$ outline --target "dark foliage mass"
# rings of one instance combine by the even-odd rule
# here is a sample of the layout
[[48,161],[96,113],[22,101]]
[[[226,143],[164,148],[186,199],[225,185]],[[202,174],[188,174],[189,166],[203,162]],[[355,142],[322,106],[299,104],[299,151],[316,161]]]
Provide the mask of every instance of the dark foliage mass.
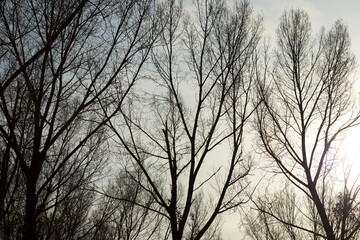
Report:
[[[336,144],[346,131],[360,123],[360,115],[352,90],[351,77],[356,64],[346,26],[339,19],[328,32],[324,28],[317,34],[312,33],[310,20],[306,12],[298,9],[283,12],[278,29],[276,46],[261,46],[262,18],[254,13],[249,1],[194,0],[192,4],[178,0],[65,0],[61,1],[3,0],[0,4],[0,239],[48,240],[53,239],[222,239],[221,226],[227,222],[225,212],[239,209],[243,232],[239,239],[357,239],[360,231],[359,185],[350,180],[350,173],[344,174],[341,184],[333,173],[341,158],[336,153]],[[256,182],[265,174],[273,176],[265,186]],[[266,171],[255,170],[255,166],[266,166]],[[250,150],[254,145],[257,149],[256,154]]]

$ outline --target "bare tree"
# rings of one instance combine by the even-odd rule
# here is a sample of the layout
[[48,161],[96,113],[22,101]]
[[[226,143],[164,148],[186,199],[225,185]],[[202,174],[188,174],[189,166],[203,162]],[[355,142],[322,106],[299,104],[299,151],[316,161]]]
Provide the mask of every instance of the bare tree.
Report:
[[[184,239],[193,240],[206,222],[208,217],[208,209],[211,208],[211,203],[204,201],[204,195],[201,191],[194,196],[193,204],[188,222],[187,223],[187,228],[184,234]],[[205,239],[220,240],[224,239],[221,236],[221,217],[218,217],[204,234],[203,237]]]
[[[0,2],[0,118],[1,154],[0,183],[1,239],[25,239],[52,238],[52,226],[63,226],[57,221],[66,221],[73,217],[84,202],[75,200],[77,197],[88,198],[83,189],[94,181],[106,158],[103,151],[103,145],[107,136],[103,126],[121,107],[123,102],[137,79],[138,73],[148,55],[157,33],[153,15],[157,8],[152,0],[102,1],[71,1],[27,1],[8,0]],[[37,224],[48,217],[56,222],[45,224]],[[98,111],[101,107],[107,110],[107,116]]]
[[[172,239],[183,239],[188,232],[191,239],[201,239],[214,223],[218,215],[241,204],[247,200],[244,193],[248,185],[246,179],[251,168],[251,161],[243,152],[245,126],[256,106],[252,106],[252,98],[256,57],[255,54],[261,28],[261,19],[254,16],[248,1],[231,3],[232,11],[222,0],[200,0],[194,2],[193,12],[183,13],[181,2],[170,0],[165,3],[165,14],[161,16],[163,31],[161,37],[162,44],[152,51],[153,66],[149,68],[151,74],[145,87],[139,90],[138,101],[132,100],[126,109],[122,109],[123,125],[112,121],[110,125],[125,155],[129,156],[133,164],[143,172],[146,182],[138,184],[151,195],[159,206],[160,210],[152,209],[165,218],[170,226]],[[201,203],[209,203],[205,215],[200,214],[196,224],[192,226],[191,221],[197,217],[195,208]],[[224,150],[221,156],[214,153],[220,149]],[[202,192],[203,196],[201,200],[196,197]]]
[[316,229],[316,225],[319,224],[319,220],[318,215],[311,201],[306,201],[287,182],[283,189],[274,193],[267,190],[255,200],[253,200],[254,208],[245,213],[246,217],[243,221],[246,233],[251,239],[262,240],[289,239],[293,240],[302,239],[317,239],[321,236],[320,232]]
[[[252,239],[260,240],[263,239],[290,239],[294,240],[299,239],[322,239],[326,238],[319,215],[317,212],[316,207],[313,201],[307,197],[303,198],[299,193],[295,191],[287,184],[284,189],[272,194],[267,191],[253,202],[255,208],[247,212],[245,220],[243,222],[248,236]],[[360,215],[359,208],[359,196],[358,194],[359,188],[356,182],[350,186],[348,181],[347,181],[342,192],[336,192],[332,186],[327,186],[327,195],[326,193],[327,202],[326,209],[328,210],[330,222],[331,222],[337,239],[356,239],[359,235],[359,219]],[[336,181],[339,186],[339,179]]]
[[345,174],[343,182],[343,187],[341,192],[337,192],[333,198],[335,199],[330,206],[331,210],[330,218],[337,238],[342,240],[347,239],[355,239],[359,238],[360,234],[360,193],[359,195],[360,188],[358,180],[359,175],[354,182],[350,183],[349,178],[351,173],[349,172]]
[[[94,194],[90,191],[82,189],[70,190],[64,191],[66,190],[58,189],[56,195],[57,198],[63,198],[63,200],[59,202],[53,207],[39,216],[38,223],[41,227],[38,227],[38,235],[42,237],[42,239],[63,240],[78,239],[84,235],[86,235],[87,230],[93,226],[89,224],[88,215],[94,202]],[[58,196],[65,193],[69,195],[66,197]]]
[[259,96],[262,101],[262,105],[257,111],[256,127],[260,141],[261,148],[273,161],[275,167],[274,171],[283,174],[290,182],[304,193],[313,203],[320,220],[319,228],[314,234],[327,239],[338,239],[337,235],[342,235],[342,239],[353,239],[348,229],[336,229],[334,222],[331,217],[331,210],[327,207],[331,198],[326,197],[327,181],[332,170],[336,164],[336,158],[333,149],[334,143],[346,129],[359,123],[359,114],[351,100],[351,84],[350,77],[355,65],[354,57],[350,49],[350,38],[346,27],[339,19],[327,33],[323,28],[316,37],[312,37],[310,19],[303,10],[293,9],[283,13],[277,33],[277,45],[274,62],[271,70],[266,66],[266,74],[259,76]]
[[134,240],[137,239],[167,239],[168,235],[167,230],[167,224],[164,224],[163,217],[150,210],[158,207],[151,195],[146,192],[138,183],[143,181],[144,176],[142,172],[138,170],[132,173],[122,170],[117,177],[116,181],[111,181],[107,187],[108,189],[100,194],[97,206],[93,213],[93,220],[95,224],[89,239],[104,239],[104,235],[108,239]]

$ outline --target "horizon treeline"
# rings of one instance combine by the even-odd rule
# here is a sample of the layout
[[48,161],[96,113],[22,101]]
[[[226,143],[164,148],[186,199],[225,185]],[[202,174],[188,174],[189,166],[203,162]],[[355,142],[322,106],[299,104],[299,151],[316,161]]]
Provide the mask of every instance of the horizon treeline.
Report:
[[0,240],[70,240],[201,239],[228,239],[222,230],[228,211],[238,215],[241,234],[237,239],[278,240],[349,240],[360,238],[360,192],[359,174],[349,169],[339,174],[339,169],[346,164],[346,157],[341,154],[339,143],[352,128],[360,124],[359,98],[354,87],[357,65],[346,24],[338,19],[331,28],[313,32],[308,14],[302,9],[284,10],[271,45],[265,45],[262,37],[265,19],[254,10],[249,1],[195,0],[191,3],[178,0],[90,0],[35,1],[5,0],[0,2]]

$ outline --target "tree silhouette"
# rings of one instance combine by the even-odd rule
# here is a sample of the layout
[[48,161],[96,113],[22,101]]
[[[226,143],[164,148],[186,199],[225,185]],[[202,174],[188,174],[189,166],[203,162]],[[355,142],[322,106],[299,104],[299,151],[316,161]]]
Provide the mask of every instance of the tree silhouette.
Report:
[[[275,51],[275,60],[273,64],[273,69],[266,69],[266,78],[259,78],[259,96],[262,101],[261,107],[257,109],[257,116],[256,127],[260,141],[261,148],[275,163],[275,171],[280,172],[295,186],[303,192],[312,202],[321,221],[319,234],[328,239],[337,239],[335,226],[330,216],[332,212],[327,208],[329,199],[325,197],[326,187],[326,182],[336,160],[331,150],[334,143],[345,130],[359,123],[359,113],[354,107],[351,97],[351,86],[350,75],[354,69],[355,63],[354,57],[350,50],[350,41],[346,26],[339,19],[327,33],[323,28],[316,38],[312,37],[310,20],[303,10],[293,9],[283,13],[277,33],[277,47]],[[351,239],[351,235],[347,235],[344,239]]]
[[308,239],[309,234],[298,228],[304,225],[304,218],[303,214],[308,214],[303,209],[302,203],[293,189],[288,184],[283,189],[273,194],[267,191],[263,194],[255,201],[255,210],[248,212],[244,220],[245,230],[247,234],[251,239],[258,240],[292,239],[293,240]]
[[[252,74],[255,70],[256,50],[261,28],[261,19],[254,17],[249,2],[234,3],[233,10],[225,6],[225,2],[217,0],[203,1],[195,1],[195,14],[184,15],[182,9],[182,3],[173,0],[165,3],[165,13],[162,17],[163,31],[160,38],[161,44],[152,51],[153,66],[147,89],[143,89],[138,101],[133,100],[129,102],[128,109],[122,111],[123,120],[117,126],[116,121],[111,121],[111,127],[116,135],[125,156],[129,157],[133,165],[141,169],[146,179],[146,183],[139,183],[145,191],[151,194],[161,209],[158,213],[164,216],[170,226],[172,239],[183,239],[188,231],[191,239],[201,239],[215,221],[218,215],[243,203],[244,192],[248,185],[246,179],[251,167],[251,162],[243,153],[245,126],[254,110],[252,99],[254,78]],[[199,216],[194,208],[200,204],[197,195],[202,192],[201,204],[208,205],[207,211]],[[214,159],[212,153],[221,148],[228,142],[230,151]],[[200,220],[193,224],[190,221]]]
[[[260,240],[265,239],[327,239],[314,203],[311,199],[305,197],[305,199],[288,184],[283,189],[274,193],[266,192],[258,197],[254,202],[255,208],[246,214],[246,218],[243,222],[248,236],[252,239]],[[359,229],[360,225],[359,219],[360,215],[359,208],[359,188],[357,183],[351,184],[345,179],[342,193],[337,191],[335,186],[339,186],[339,179],[333,185],[327,186],[323,197],[327,199],[325,208],[327,209],[329,218],[333,228],[336,239],[356,239],[360,233]]]
[[[258,45],[262,28],[262,18],[254,15],[249,1],[229,2],[222,0],[195,0],[184,8],[182,0],[88,0],[36,1],[0,0],[0,238],[32,240],[45,239],[221,239],[221,214],[252,200],[257,212],[252,216],[247,214],[247,231],[253,239],[353,239],[359,236],[359,187],[349,181],[350,176],[345,174],[342,187],[328,187],[336,181],[331,173],[340,160],[335,153],[336,142],[346,130],[360,123],[360,114],[352,98],[350,77],[355,67],[355,59],[350,49],[349,35],[343,22],[338,20],[329,31],[322,30],[313,38],[309,17],[301,10],[284,11],[277,33],[277,46],[270,60],[267,50],[262,65]],[[254,123],[260,149],[271,161],[271,170],[284,177],[290,186],[283,191],[265,194],[255,199],[249,176],[254,162],[247,149],[252,139],[250,121]],[[298,202],[302,193],[306,203]]]
[[106,192],[100,192],[100,200],[93,214],[92,219],[95,224],[89,239],[104,239],[104,235],[108,239],[122,239],[126,240],[145,239],[167,239],[169,234],[167,230],[168,226],[164,222],[163,216],[155,213],[155,211],[158,211],[156,202],[141,186],[138,182],[143,182],[144,177],[141,171],[137,170],[131,173],[123,169],[118,175],[116,181],[111,181],[108,186]]
[[[137,75],[148,55],[157,33],[155,21],[152,14],[156,11],[155,6],[151,0],[107,1],[31,1],[14,1],[0,2],[0,37],[1,41],[0,54],[1,61],[0,80],[0,110],[1,162],[0,193],[1,239],[38,239],[50,235],[51,229],[44,233],[45,226],[49,227],[55,224],[39,225],[40,219],[49,217],[58,221],[67,221],[75,216],[65,211],[76,211],[76,207],[59,210],[69,204],[77,204],[73,197],[78,196],[88,197],[81,190],[93,182],[107,157],[102,150],[107,136],[103,125],[116,114],[137,79]],[[99,111],[100,107],[108,109],[106,116]],[[69,215],[56,216],[62,212]]]

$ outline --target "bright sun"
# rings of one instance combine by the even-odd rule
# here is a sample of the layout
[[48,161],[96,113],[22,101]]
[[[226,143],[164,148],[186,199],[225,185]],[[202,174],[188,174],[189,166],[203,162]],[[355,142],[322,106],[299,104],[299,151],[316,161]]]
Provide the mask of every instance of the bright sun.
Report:
[[[337,167],[337,175],[340,179],[344,179],[344,174],[349,173],[349,185],[354,184],[357,178],[360,174],[360,126],[356,126],[349,130],[342,141],[340,147],[339,145],[339,150],[338,154],[343,159],[343,163]],[[356,184],[360,186],[360,178]]]

